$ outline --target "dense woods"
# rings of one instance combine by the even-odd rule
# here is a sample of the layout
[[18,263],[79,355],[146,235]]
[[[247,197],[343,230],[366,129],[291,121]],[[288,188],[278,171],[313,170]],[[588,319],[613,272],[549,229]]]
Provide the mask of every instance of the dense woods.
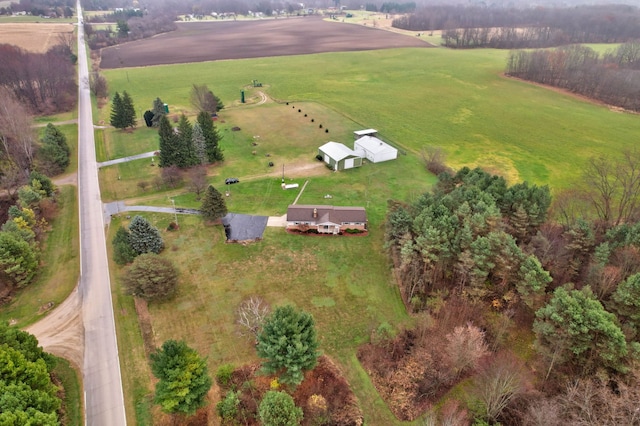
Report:
[[415,31],[427,31],[442,30],[443,41],[446,46],[456,48],[486,47],[501,48],[531,48],[556,46],[573,43],[610,43],[623,42],[640,37],[640,11],[636,7],[623,5],[580,6],[569,8],[545,7],[517,9],[513,8],[470,6],[441,6],[424,7],[412,14],[393,20],[393,27]]
[[[582,194],[574,200],[597,212],[588,217],[576,215],[561,223],[548,217],[551,210],[556,215],[568,205],[553,206],[549,188],[523,183],[508,186],[503,178],[465,167],[455,174],[441,173],[435,188],[411,204],[390,201],[386,236],[400,290],[408,309],[416,315],[418,326],[395,335],[391,328],[382,324],[357,354],[379,391],[399,418],[410,421],[425,413],[435,422],[478,420],[506,424],[559,424],[596,418],[608,425],[631,418],[638,380],[633,372],[640,353],[640,318],[636,312],[640,304],[640,231],[635,153],[629,152],[618,158],[593,158],[584,178],[612,184],[581,188]],[[435,403],[463,379],[471,383],[466,393],[434,408]],[[544,419],[541,423],[526,423],[533,418]],[[590,391],[593,396],[583,400]]]
[[10,90],[20,102],[26,105],[28,109],[35,113],[50,114],[69,110],[75,105],[77,88],[75,76],[75,64],[76,58],[69,46],[59,44],[43,54],[27,52],[16,46],[5,44],[0,44],[0,85]]
[[562,88],[615,106],[634,111],[640,111],[640,41],[631,41],[621,45],[611,52],[601,55],[586,46],[576,45],[563,47],[553,50],[517,51],[510,52],[505,72],[511,76]]

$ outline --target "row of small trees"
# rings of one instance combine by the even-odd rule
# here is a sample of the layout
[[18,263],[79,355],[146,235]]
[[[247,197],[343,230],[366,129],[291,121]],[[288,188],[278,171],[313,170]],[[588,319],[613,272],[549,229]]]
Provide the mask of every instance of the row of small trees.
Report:
[[491,7],[460,5],[434,5],[425,7],[412,14],[395,19],[392,25],[397,28],[415,31],[426,31],[441,30],[446,45],[452,47],[486,47],[509,48],[546,47],[574,43],[605,43],[624,42],[640,37],[640,12],[636,7],[623,5],[602,5],[573,7],[537,8]]
[[30,177],[30,184],[22,187],[18,190],[18,204],[9,208],[9,218],[2,226],[0,237],[0,291],[3,297],[17,289],[22,288],[32,283],[38,271],[40,255],[39,246],[48,225],[42,214],[44,209],[51,205],[51,200],[54,195],[54,186],[49,178],[37,172],[31,172]]
[[192,125],[186,116],[182,115],[176,129],[174,129],[167,118],[163,116],[160,120],[158,133],[160,138],[160,167],[176,166],[183,168],[220,161],[224,159],[219,143],[220,137],[208,113],[200,112],[197,117],[196,122]]

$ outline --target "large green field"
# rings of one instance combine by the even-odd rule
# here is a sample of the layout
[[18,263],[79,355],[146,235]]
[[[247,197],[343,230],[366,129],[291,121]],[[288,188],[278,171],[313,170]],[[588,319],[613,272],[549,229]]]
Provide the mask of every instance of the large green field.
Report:
[[149,109],[154,98],[160,96],[175,111],[190,111],[189,92],[192,83],[206,84],[229,106],[239,105],[240,90],[254,79],[258,79],[266,86],[262,88],[269,96],[282,101],[315,101],[339,112],[366,128],[377,128],[382,136],[416,154],[425,146],[440,146],[449,154],[448,161],[453,166],[480,166],[504,175],[512,182],[523,180],[550,185],[555,188],[571,186],[579,178],[583,164],[591,156],[618,151],[632,145],[632,136],[640,131],[640,121],[636,115],[617,112],[573,97],[502,76],[507,52],[498,50],[457,51],[442,49],[403,49],[350,53],[339,53],[203,63],[105,71],[112,90],[128,90],[139,109]]
[[[262,241],[249,245],[225,244],[223,228],[203,224],[199,217],[180,217],[180,231],[163,233],[167,248],[163,254],[179,265],[182,280],[176,300],[149,306],[157,344],[169,338],[184,338],[208,359],[211,372],[223,363],[241,364],[256,359],[250,340],[239,338],[233,312],[245,297],[258,294],[272,305],[291,303],[312,313],[317,321],[322,350],[337,360],[360,400],[368,425],[399,424],[381,401],[355,357],[357,348],[385,321],[397,329],[412,323],[398,296],[384,244],[384,222],[388,199],[413,200],[433,183],[434,178],[425,172],[419,156],[424,147],[442,146],[452,167],[478,166],[507,177],[511,183],[524,180],[559,188],[573,186],[580,177],[582,165],[593,155],[615,153],[631,144],[631,136],[640,131],[640,119],[635,115],[617,112],[566,95],[501,76],[507,52],[495,50],[453,51],[442,49],[402,49],[352,53],[339,53],[125,69],[105,71],[112,92],[128,90],[141,114],[157,96],[169,105],[172,114],[194,114],[188,98],[192,83],[208,85],[227,105],[218,121],[226,162],[208,169],[209,182],[221,188],[224,177],[235,176],[242,180],[231,189],[227,202],[230,212],[282,215],[297,193],[280,190],[279,165],[313,164],[316,147],[328,140],[351,144],[353,129],[373,128],[403,151],[398,160],[337,173],[326,170],[289,180],[302,184],[309,181],[298,203],[366,206],[371,228],[368,237],[338,238],[306,238],[285,233],[282,229],[268,228]],[[123,367],[129,421],[144,424],[153,412],[146,389],[150,378],[142,352],[131,299],[115,288],[120,346],[131,353]],[[181,207],[198,207],[198,202],[185,186],[169,191],[137,186],[141,180],[152,181],[159,172],[148,159],[100,170],[104,201],[124,199],[130,204],[169,205],[168,195]],[[99,129],[98,150],[102,160],[157,148],[157,137],[152,129],[139,129],[131,133]],[[172,215],[152,214],[147,216],[162,231],[173,219]],[[278,103],[253,104],[260,89]],[[114,218],[109,235],[128,220],[123,216]],[[240,104],[240,91],[244,89],[252,104]],[[327,135],[316,126],[320,120],[331,130]],[[253,78],[263,83],[263,88],[248,87]],[[108,122],[109,107],[102,110],[99,117]],[[269,158],[277,164],[275,170],[266,166]],[[123,272],[115,267],[115,277]]]

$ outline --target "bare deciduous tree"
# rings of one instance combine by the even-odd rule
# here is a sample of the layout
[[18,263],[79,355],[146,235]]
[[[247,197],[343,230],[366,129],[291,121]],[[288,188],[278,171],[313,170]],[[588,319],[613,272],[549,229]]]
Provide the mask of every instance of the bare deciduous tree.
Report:
[[640,150],[624,150],[620,159],[613,159],[609,157],[599,157],[590,159],[584,171],[585,191],[596,210],[600,219],[609,225],[615,226],[627,222],[638,216],[638,209],[640,202]]
[[177,186],[182,180],[182,173],[180,169],[176,166],[172,166],[166,167],[161,168],[161,175],[163,183],[168,186],[172,188]]
[[488,348],[485,342],[484,331],[469,323],[465,326],[458,326],[450,333],[446,335],[447,344],[446,349],[450,366],[454,374],[458,377],[468,371],[476,368],[480,359],[488,354]]
[[255,337],[260,333],[263,324],[266,317],[270,312],[270,306],[262,299],[256,296],[253,296],[248,299],[244,300],[240,305],[237,312],[238,320],[236,322]]
[[525,372],[519,361],[514,356],[507,353],[501,353],[493,358],[481,371],[475,383],[475,388],[474,392],[480,403],[482,408],[482,416],[487,420],[494,422],[498,421],[501,414],[509,404],[513,398],[524,392],[526,388]]
[[188,172],[189,182],[189,186],[192,191],[196,194],[196,200],[201,200],[201,195],[206,189],[208,185],[207,178],[207,172],[206,167],[200,166],[196,166],[191,168]]
[[437,176],[438,175],[444,172],[448,173],[453,175],[454,173],[452,169],[446,165],[446,155],[440,147],[426,147],[422,149],[422,158],[427,169],[430,172]]
[[2,146],[3,153],[9,161],[28,174],[33,161],[35,150],[34,142],[35,138],[32,128],[32,118],[27,109],[16,97],[13,92],[5,87],[0,87],[0,117],[0,142]]
[[108,84],[106,79],[101,73],[96,72],[91,74],[90,81],[90,87],[92,92],[95,96],[99,98],[103,98],[108,97]]
[[191,91],[191,104],[199,111],[204,111],[210,114],[216,113],[218,108],[218,103],[214,95],[208,88],[206,85],[198,85],[194,84]]

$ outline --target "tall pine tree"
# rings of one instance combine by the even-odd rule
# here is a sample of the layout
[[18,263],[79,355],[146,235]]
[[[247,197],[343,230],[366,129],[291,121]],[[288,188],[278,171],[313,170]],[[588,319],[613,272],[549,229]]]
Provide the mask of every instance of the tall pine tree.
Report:
[[178,146],[177,150],[176,165],[181,168],[188,168],[199,163],[196,155],[192,138],[192,128],[191,124],[184,114],[182,115],[178,124],[177,145]]
[[123,112],[125,127],[136,127],[136,114],[135,109],[132,98],[130,96],[127,91],[123,91],[122,102]]
[[152,114],[153,112],[152,125],[154,127],[158,127],[160,124],[161,119],[166,115],[166,114],[163,101],[158,97],[153,101],[153,105]]
[[223,217],[227,214],[227,209],[225,201],[220,192],[215,189],[211,184],[205,193],[201,209],[201,213],[206,220],[213,221],[217,220]]
[[169,167],[176,164],[178,144],[177,137],[171,124],[165,115],[163,115],[160,120],[158,133],[159,135],[159,146],[160,150],[159,159],[159,167]]
[[205,139],[206,154],[209,162],[223,161],[224,157],[219,146],[220,137],[214,124],[209,115],[205,112],[200,112],[197,117],[197,121],[201,128]]
[[116,92],[112,101],[112,106],[110,120],[110,125],[118,129],[123,129],[126,127],[124,115],[124,109],[122,99],[119,93],[120,92]]
[[197,122],[193,125],[192,140],[195,153],[198,160],[198,164],[203,164],[207,163],[207,158],[205,140],[200,124]]

